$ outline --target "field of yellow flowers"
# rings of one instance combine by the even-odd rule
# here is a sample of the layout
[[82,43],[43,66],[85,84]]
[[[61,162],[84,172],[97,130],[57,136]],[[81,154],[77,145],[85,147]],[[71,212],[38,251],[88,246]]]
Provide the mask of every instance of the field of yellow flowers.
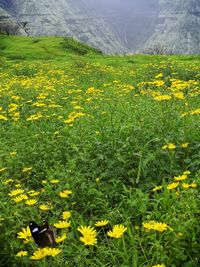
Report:
[[[75,41],[61,38],[42,38],[6,37],[0,36],[0,187],[0,266],[11,266],[128,267],[200,267],[200,199],[199,195],[200,173],[200,56],[107,56]],[[47,220],[56,233],[56,241],[54,245],[42,248],[38,247],[32,238],[29,226],[31,220],[41,225]]]

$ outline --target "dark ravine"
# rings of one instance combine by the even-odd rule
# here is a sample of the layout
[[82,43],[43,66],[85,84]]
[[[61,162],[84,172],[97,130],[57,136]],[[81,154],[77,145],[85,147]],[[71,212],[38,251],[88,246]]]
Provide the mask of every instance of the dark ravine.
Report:
[[200,53],[200,0],[122,0],[56,0],[58,1],[50,0],[0,0],[0,31],[7,33],[20,35],[43,36],[70,36],[98,48],[104,52],[113,54],[134,53],[178,53],[189,54]]

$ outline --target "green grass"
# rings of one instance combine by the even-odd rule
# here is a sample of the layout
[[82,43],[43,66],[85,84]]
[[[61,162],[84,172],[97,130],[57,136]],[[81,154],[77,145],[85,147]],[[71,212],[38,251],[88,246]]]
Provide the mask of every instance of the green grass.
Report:
[[[1,129],[0,138],[0,181],[1,185],[0,198],[0,242],[3,246],[0,252],[0,266],[48,266],[149,267],[159,264],[168,267],[197,267],[199,263],[199,236],[200,232],[199,219],[199,167],[200,163],[199,110],[200,63],[199,56],[161,56],[137,55],[115,56],[103,55],[99,51],[70,39],[46,37],[36,38],[28,37],[0,36],[0,125]],[[33,220],[41,224],[47,219],[52,226],[62,219],[63,211],[71,211],[71,226],[66,229],[57,229],[57,235],[67,234],[67,239],[54,246],[62,251],[55,257],[49,256],[37,261],[30,259],[37,247],[29,237],[26,244],[16,235]],[[93,246],[85,245],[80,239],[81,233],[76,229],[82,225],[94,227],[97,220],[108,220],[109,224],[104,227],[96,228],[97,242]],[[127,228],[120,238],[109,237],[107,233],[113,226],[123,224]],[[148,223],[152,221],[166,223],[166,228],[154,223],[151,230],[147,231]],[[62,198],[59,194],[65,190],[73,191],[67,198]],[[8,194],[20,188],[25,192],[14,196]],[[50,205],[50,211],[42,211],[39,206],[43,204]],[[15,256],[21,250],[27,251],[28,255],[23,257]],[[36,200],[36,204],[30,205],[26,198]],[[173,186],[175,179],[183,180]],[[161,186],[154,191],[155,186]],[[185,170],[191,173],[184,174]]]

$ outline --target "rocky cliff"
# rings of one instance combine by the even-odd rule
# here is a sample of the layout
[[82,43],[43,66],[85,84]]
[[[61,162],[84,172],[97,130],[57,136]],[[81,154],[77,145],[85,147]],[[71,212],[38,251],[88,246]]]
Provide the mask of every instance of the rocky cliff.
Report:
[[200,0],[173,0],[175,1],[167,0],[160,0],[159,15],[158,24],[156,25],[154,34],[149,38],[145,44],[143,49],[147,51],[154,51],[159,50],[164,53],[181,54],[200,54]]
[[59,36],[68,36],[73,37],[81,41],[89,44],[100,49],[105,52],[110,53],[124,53],[128,51],[123,43],[112,28],[106,23],[103,16],[97,11],[89,5],[87,4],[87,0],[56,0],[58,1],[50,0],[41,0],[43,1],[35,0],[0,0],[0,5],[18,21],[22,24],[29,35],[36,36],[48,35]]
[[7,34],[22,35],[26,35],[26,34],[21,24],[17,22],[15,18],[14,18],[8,13],[3,9],[0,6],[0,32]]
[[25,34],[34,36],[38,35],[69,36],[91,45],[107,53],[128,53],[132,52],[159,53],[179,53],[189,54],[200,53],[200,0],[122,0],[41,0],[0,0],[0,30],[12,34]]

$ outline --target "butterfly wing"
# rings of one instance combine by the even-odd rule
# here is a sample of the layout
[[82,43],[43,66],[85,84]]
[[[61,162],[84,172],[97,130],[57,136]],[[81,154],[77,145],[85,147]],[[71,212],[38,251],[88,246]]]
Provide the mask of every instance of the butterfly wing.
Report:
[[46,223],[42,226],[41,227],[36,224],[37,223],[32,222],[29,224],[32,236],[34,240],[38,246],[43,248],[44,247],[48,246],[55,243],[55,233],[52,227],[48,225],[48,222],[44,222]]
[[37,245],[39,241],[38,238],[39,240],[39,235],[41,228],[39,225],[32,221],[29,223],[29,229],[30,227],[31,234],[33,238],[36,243]]

